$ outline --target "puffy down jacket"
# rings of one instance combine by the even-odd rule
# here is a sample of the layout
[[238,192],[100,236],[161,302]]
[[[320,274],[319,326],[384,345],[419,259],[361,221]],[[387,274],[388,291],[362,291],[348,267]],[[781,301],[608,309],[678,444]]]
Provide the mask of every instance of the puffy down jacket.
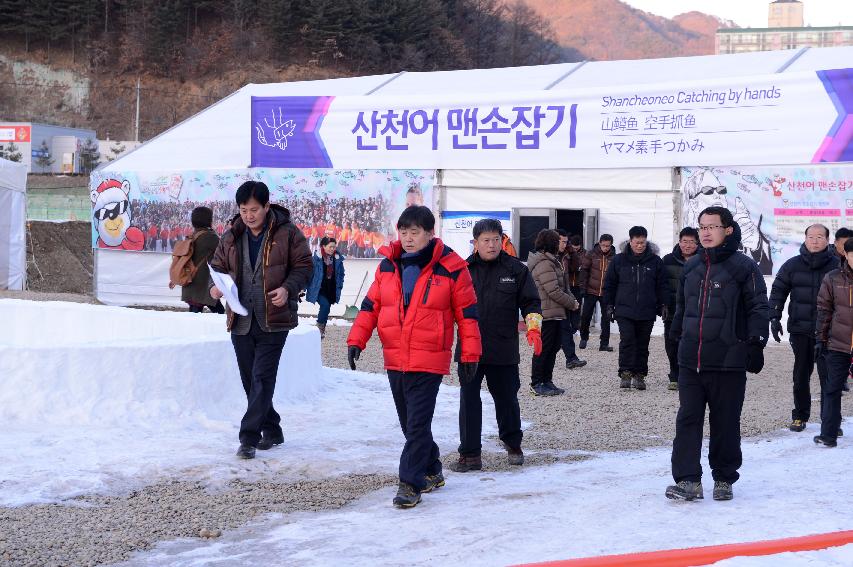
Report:
[[400,241],[396,241],[379,249],[379,254],[385,257],[377,268],[374,279],[348,337],[347,344],[364,349],[374,329],[378,328],[378,334],[383,346],[385,369],[404,372],[426,372],[444,375],[449,374],[454,333],[454,321],[458,325],[462,362],[478,362],[482,353],[481,340],[478,325],[477,299],[466,262],[436,237],[432,258],[419,274],[408,308],[404,309],[400,258],[403,252]]

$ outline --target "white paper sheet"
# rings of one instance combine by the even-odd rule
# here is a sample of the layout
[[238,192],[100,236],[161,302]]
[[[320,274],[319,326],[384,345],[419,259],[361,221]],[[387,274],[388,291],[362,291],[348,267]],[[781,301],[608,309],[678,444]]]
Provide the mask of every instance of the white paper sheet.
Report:
[[217,272],[209,265],[210,270],[210,274],[215,286],[223,293],[223,297],[232,311],[239,315],[244,316],[248,315],[246,308],[240,303],[236,284],[228,274]]

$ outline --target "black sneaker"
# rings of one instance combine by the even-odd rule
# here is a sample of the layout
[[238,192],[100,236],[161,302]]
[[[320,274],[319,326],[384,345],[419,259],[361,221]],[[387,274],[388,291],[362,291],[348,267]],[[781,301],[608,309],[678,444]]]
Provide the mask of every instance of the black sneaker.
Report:
[[837,446],[837,441],[828,437],[818,435],[813,438],[814,443],[827,447],[831,448]]
[[559,395],[558,393],[550,388],[544,383],[538,383],[530,386],[530,392],[535,396],[552,396]]
[[561,395],[565,393],[565,389],[560,388],[556,386],[553,382],[554,381],[549,381],[545,383],[545,386],[555,392],[553,395]]
[[613,352],[614,350],[615,349],[607,344],[603,344],[599,346],[599,351],[609,352]]
[[420,493],[428,493],[434,490],[445,486],[445,479],[441,471],[434,475],[426,475],[426,484],[425,488]]
[[273,446],[282,444],[284,440],[283,437],[283,433],[275,436],[270,435],[262,434],[262,438],[259,442],[257,446],[257,450],[270,450]]
[[645,376],[640,374],[633,374],[633,380],[632,385],[634,389],[641,390],[646,390]]
[[452,471],[462,473],[474,470],[482,470],[482,464],[481,455],[460,455],[459,460],[449,466]]
[[397,493],[393,500],[393,505],[400,508],[411,508],[417,505],[421,500],[420,492],[416,490],[413,486],[400,481]]
[[239,458],[246,459],[251,459],[255,458],[256,448],[253,446],[245,444],[241,444],[236,454]]
[[789,426],[789,430],[796,432],[803,432],[806,428],[806,421],[798,419],[794,419]]
[[630,389],[633,376],[631,372],[627,371],[622,371],[619,373],[620,383],[620,388],[625,389]]
[[582,367],[586,365],[588,361],[577,359],[579,358],[574,358],[574,359],[566,361],[566,369],[573,369]]
[[713,499],[716,501],[725,501],[733,499],[733,495],[732,484],[728,482],[722,481],[715,481],[713,492]]
[[581,349],[586,349],[587,347],[587,343],[588,343],[587,339],[581,339],[579,342],[578,348]]
[[701,482],[685,481],[687,480],[676,483],[678,484],[668,486],[665,492],[665,496],[669,499],[691,501],[696,500],[700,500],[704,498],[702,485]]

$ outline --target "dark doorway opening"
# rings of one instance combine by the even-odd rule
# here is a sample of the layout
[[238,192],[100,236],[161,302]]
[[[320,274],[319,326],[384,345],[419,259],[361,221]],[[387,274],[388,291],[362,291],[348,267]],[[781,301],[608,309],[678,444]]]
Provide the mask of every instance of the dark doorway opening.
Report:
[[[584,209],[571,209],[573,210],[560,209],[556,210],[556,227],[565,230],[569,233],[570,237],[574,235],[580,235],[584,241]],[[582,243],[586,248],[586,242]]]

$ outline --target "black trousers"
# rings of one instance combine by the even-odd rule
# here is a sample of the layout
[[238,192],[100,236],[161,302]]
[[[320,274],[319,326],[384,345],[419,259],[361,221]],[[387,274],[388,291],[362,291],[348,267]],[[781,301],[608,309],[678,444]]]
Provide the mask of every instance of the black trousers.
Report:
[[810,379],[816,363],[821,386],[825,383],[827,370],[825,358],[822,357],[816,360],[814,356],[815,339],[811,336],[799,334],[793,334],[788,338],[795,357],[793,372],[793,392],[794,408],[792,412],[792,419],[799,419],[805,422],[809,420],[811,405]]
[[619,372],[628,371],[646,376],[648,372],[649,343],[654,320],[636,320],[623,317],[618,317],[617,322],[620,334],[619,355]]
[[836,440],[842,419],[841,412],[841,403],[842,389],[847,379],[850,367],[850,353],[833,351],[828,351],[824,356],[827,372],[827,378],[821,382],[821,436]]
[[576,311],[568,313],[570,318],[560,321],[560,338],[561,348],[567,361],[573,360],[577,358],[574,340],[574,334],[575,328],[572,322],[571,314],[578,312]]
[[401,428],[406,440],[400,459],[399,470],[399,479],[421,491],[426,485],[426,476],[438,474],[442,469],[439,449],[433,438],[431,426],[442,376],[438,374],[419,372],[402,372],[388,370],[389,382]]
[[213,313],[222,314],[226,313],[224,307],[221,302],[217,302],[214,306],[209,306],[194,304],[189,304],[189,312],[194,313],[203,313],[205,306]]
[[668,375],[670,382],[677,382],[678,378],[679,370],[677,358],[678,352],[679,340],[670,340],[669,335],[672,324],[671,320],[664,322],[665,334],[665,350],[668,358],[670,371]]
[[499,439],[511,447],[520,447],[522,439],[520,408],[517,394],[520,388],[519,365],[480,365],[474,379],[460,385],[460,408],[459,417],[460,437],[459,454],[464,455],[481,455],[482,414],[481,387],[484,376],[495,405],[495,413],[499,431]]
[[539,356],[533,355],[532,360],[531,385],[549,382],[553,380],[553,371],[557,354],[561,347],[561,320],[547,320],[542,323],[541,339],[542,337],[542,350]]
[[745,392],[746,372],[719,372],[703,371],[699,373],[692,369],[681,367],[678,380],[680,405],[676,420],[676,430],[671,460],[673,477],[676,482],[684,480],[696,482],[701,481],[702,469],[700,462],[706,404],[709,411],[710,433],[709,460],[714,480],[735,483],[739,477],[738,470],[742,464],[740,421]]
[[584,297],[581,315],[580,326],[580,336],[582,340],[589,340],[589,331],[590,325],[596,304],[600,305],[601,316],[600,345],[609,345],[610,331],[610,322],[606,320],[605,307],[601,297],[588,294]]
[[[572,326],[574,332],[578,331],[580,327],[581,314],[581,310],[580,308],[574,311],[567,312],[569,316]],[[582,301],[580,295],[580,288],[576,286],[571,286],[570,291],[574,297],[575,297],[579,304],[583,302]]]
[[231,335],[243,386],[247,399],[247,408],[240,425],[239,440],[241,444],[256,446],[260,440],[262,432],[268,435],[277,436],[281,435],[280,416],[274,408],[272,400],[276,383],[277,372],[282,352],[288,332],[264,332],[253,317],[251,329],[247,335]]

